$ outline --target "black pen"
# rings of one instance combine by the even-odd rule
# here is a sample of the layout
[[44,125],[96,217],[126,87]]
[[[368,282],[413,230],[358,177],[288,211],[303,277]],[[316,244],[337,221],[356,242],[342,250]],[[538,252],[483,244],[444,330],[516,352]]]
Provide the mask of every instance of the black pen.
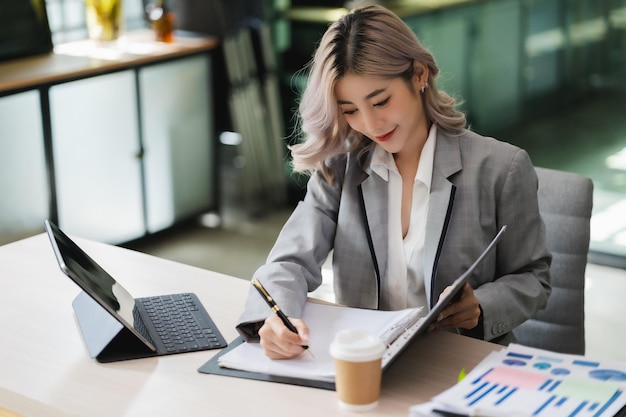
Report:
[[[295,327],[283,312],[260,282],[256,278],[251,281],[253,285],[258,291],[267,303],[273,312],[277,313],[276,314],[290,331],[297,334],[298,332]],[[301,347],[308,352],[313,356],[313,355],[306,344]]]

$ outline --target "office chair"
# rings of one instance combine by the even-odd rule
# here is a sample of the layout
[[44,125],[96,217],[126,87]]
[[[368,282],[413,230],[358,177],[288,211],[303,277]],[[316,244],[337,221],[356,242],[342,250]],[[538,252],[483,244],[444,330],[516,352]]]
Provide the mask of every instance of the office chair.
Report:
[[538,312],[529,320],[512,331],[520,344],[549,350],[562,353],[585,354],[584,303],[585,274],[590,236],[590,220],[593,202],[593,184],[590,179],[577,174],[536,167],[539,182],[538,193],[539,209],[546,225],[547,245],[553,256],[551,267],[551,279],[552,291],[545,309]]

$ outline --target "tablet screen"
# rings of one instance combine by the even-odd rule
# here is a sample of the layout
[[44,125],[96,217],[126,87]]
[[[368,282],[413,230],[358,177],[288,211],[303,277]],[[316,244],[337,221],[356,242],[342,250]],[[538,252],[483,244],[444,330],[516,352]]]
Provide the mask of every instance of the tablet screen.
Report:
[[75,282],[88,294],[108,311],[123,325],[133,332],[146,344],[154,349],[152,343],[135,329],[135,300],[130,293],[126,290],[109,274],[80,248],[52,222],[46,221],[45,226],[53,247],[57,260],[62,271]]

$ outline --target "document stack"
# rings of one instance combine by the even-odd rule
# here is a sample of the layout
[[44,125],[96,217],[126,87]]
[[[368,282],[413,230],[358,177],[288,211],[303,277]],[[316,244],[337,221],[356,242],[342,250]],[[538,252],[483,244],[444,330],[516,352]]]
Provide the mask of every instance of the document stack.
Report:
[[626,405],[626,364],[614,361],[598,361],[579,355],[561,354],[511,343],[507,348],[492,353],[456,385],[433,398],[431,402],[414,406],[410,411],[410,417],[444,416],[448,415],[467,416],[522,416],[555,417],[565,416],[588,417],[622,416]]

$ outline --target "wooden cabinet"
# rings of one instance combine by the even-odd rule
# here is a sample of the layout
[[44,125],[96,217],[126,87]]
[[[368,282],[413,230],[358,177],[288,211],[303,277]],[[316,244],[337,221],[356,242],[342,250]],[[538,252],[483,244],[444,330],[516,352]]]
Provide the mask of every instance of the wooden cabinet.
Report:
[[204,93],[210,91],[211,63],[207,56],[201,55],[143,68],[139,73],[140,99],[142,116],[141,121],[145,151],[143,156],[145,177],[147,231],[152,233],[166,228],[183,219],[188,218],[216,205],[215,150],[212,95]]
[[42,227],[42,220],[48,213],[49,196],[41,118],[39,114],[40,105],[38,92],[28,91],[0,98],[0,244],[21,238]]
[[142,191],[141,145],[138,135],[138,121],[134,74],[132,69],[53,86],[50,91],[53,160],[54,164],[58,218],[59,225],[68,232],[100,241],[115,243],[140,237],[144,234]]
[[0,224],[0,243],[43,231],[44,218],[51,218],[70,234],[114,244],[125,242],[169,227],[177,222],[216,208],[216,170],[211,83],[211,52],[217,43],[210,38],[184,38],[172,44],[157,43],[143,35],[109,47],[103,47],[83,41],[57,48],[54,54],[0,64],[0,146],[2,209]]

